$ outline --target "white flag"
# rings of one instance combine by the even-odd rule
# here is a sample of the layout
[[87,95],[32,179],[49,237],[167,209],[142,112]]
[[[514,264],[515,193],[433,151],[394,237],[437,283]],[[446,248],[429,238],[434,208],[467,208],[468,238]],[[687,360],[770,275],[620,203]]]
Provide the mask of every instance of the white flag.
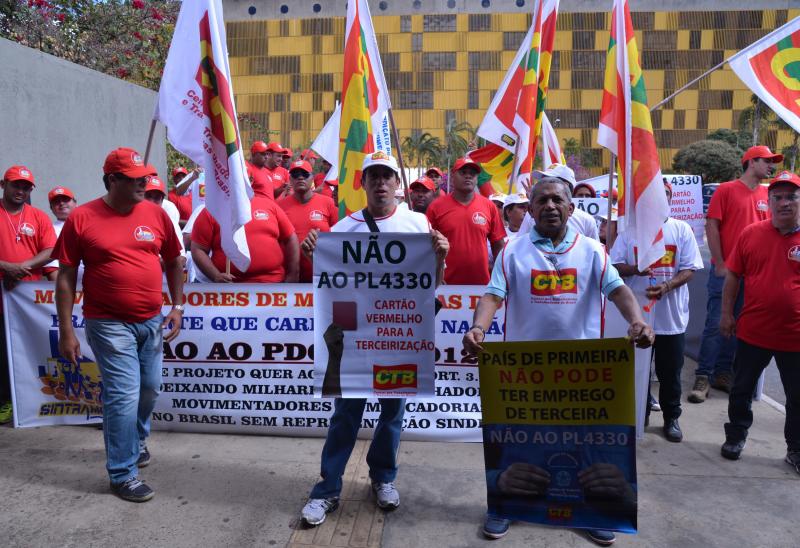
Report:
[[341,112],[341,105],[337,101],[336,108],[310,147],[333,166],[336,167],[338,163],[339,147],[339,131]]
[[250,199],[252,195],[240,143],[237,117],[234,105],[221,0],[193,0],[182,3],[162,78],[154,118],[160,120],[167,128],[169,140],[176,149],[204,168],[206,180],[206,207],[220,226],[222,247],[226,255],[239,270],[246,271],[251,262],[243,226],[251,219]]
[[541,132],[542,154],[543,169],[546,171],[551,164],[562,164],[566,165],[566,160],[563,154],[556,134],[545,112],[542,112],[542,127]]

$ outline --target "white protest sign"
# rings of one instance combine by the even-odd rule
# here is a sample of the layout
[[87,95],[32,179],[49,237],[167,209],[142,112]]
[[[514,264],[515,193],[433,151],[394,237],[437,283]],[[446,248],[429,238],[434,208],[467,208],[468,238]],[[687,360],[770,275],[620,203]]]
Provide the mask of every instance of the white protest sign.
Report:
[[432,250],[430,236],[426,234],[366,233],[321,233],[314,254],[314,296],[315,396],[370,397],[392,397],[429,396],[434,393],[434,326],[435,256]]
[[575,206],[575,208],[583,211],[592,216],[603,215],[607,215],[608,211],[608,202],[607,198],[572,198],[572,202]]
[[691,227],[698,245],[703,245],[705,218],[703,210],[702,179],[700,175],[663,175],[672,186],[672,198],[670,212],[670,217],[687,222]]

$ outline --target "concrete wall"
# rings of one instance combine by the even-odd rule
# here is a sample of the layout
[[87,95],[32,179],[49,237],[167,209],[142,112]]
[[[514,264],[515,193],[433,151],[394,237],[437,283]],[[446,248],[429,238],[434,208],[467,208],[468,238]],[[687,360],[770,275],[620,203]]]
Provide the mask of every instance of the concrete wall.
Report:
[[[224,0],[225,19],[230,21],[276,19],[285,19],[342,16],[346,14],[346,0]],[[489,13],[510,12],[531,13],[536,0],[369,0],[370,10],[373,16],[384,15],[441,14],[448,13]],[[739,0],[630,0],[631,11],[713,11],[771,9],[788,9],[800,7],[800,0],[759,0],[747,3]],[[559,7],[561,12],[599,12],[610,11],[612,0],[562,0]]]
[[[102,164],[108,152],[119,146],[134,147],[143,155],[157,94],[150,90],[0,38],[0,64],[3,68],[3,76],[0,80],[0,102],[3,112],[0,128],[0,175],[12,164],[24,164],[31,169],[37,182],[32,198],[32,204],[50,213],[45,194],[54,186],[65,185],[74,191],[81,204],[105,193],[102,181]],[[165,130],[157,128],[150,159],[162,175],[166,175]]]

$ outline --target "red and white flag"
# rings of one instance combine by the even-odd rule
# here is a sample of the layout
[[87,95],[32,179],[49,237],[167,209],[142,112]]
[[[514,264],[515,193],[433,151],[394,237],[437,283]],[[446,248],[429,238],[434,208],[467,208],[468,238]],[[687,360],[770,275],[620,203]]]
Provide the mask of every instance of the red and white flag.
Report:
[[168,138],[174,147],[204,169],[205,179],[206,207],[220,226],[222,248],[228,258],[240,271],[246,271],[250,263],[250,255],[244,232],[244,225],[251,220],[250,200],[252,196],[242,151],[232,89],[221,0],[194,0],[182,2],[161,82],[154,117],[166,126]]
[[785,122],[800,133],[800,16],[774,31],[732,57],[728,61],[732,69],[745,84]]
[[638,245],[638,267],[641,272],[666,254],[661,228],[670,212],[664,188],[639,56],[627,0],[614,0],[611,22],[610,40],[607,54],[603,95],[598,136],[598,143],[616,155],[618,167],[618,231],[632,231]]
[[542,158],[543,170],[547,170],[548,167],[553,164],[561,164],[566,165],[566,160],[564,156],[554,129],[549,120],[547,114],[543,111],[542,116],[541,141],[542,145]]

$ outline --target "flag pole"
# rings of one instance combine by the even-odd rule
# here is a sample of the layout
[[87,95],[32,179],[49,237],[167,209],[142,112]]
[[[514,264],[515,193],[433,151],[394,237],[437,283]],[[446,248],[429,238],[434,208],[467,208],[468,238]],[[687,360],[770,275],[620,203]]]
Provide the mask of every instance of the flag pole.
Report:
[[714,71],[718,69],[728,62],[731,59],[726,59],[724,60],[684,85],[667,97],[650,108],[651,112],[662,106],[687,89]]
[[155,128],[156,128],[157,120],[153,119],[150,126],[149,133],[145,150],[144,159],[144,164],[147,164],[150,155]]
[[616,237],[616,224],[612,224],[613,200],[613,180],[616,164],[616,155],[611,153],[610,166],[608,184],[608,193],[607,206],[606,249],[610,252]]
[[405,200],[407,205],[410,204],[410,198],[409,189],[404,163],[398,131],[393,116],[393,108],[388,108],[388,115],[397,149],[397,156],[401,174],[401,179],[403,184]]

